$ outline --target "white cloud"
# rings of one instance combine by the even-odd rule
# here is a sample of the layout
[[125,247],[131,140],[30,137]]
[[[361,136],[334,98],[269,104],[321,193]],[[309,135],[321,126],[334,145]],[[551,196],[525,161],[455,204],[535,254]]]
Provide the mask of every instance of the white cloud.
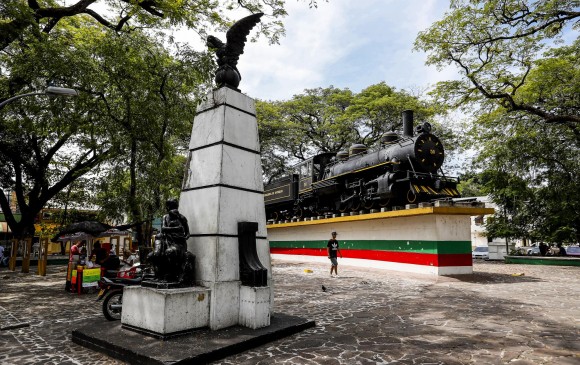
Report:
[[270,45],[262,38],[259,43],[250,43],[246,45],[245,54],[241,56],[238,66],[243,78],[241,87],[251,95],[266,99],[287,98],[308,88],[322,86],[326,83],[325,76],[327,69],[335,60],[345,58],[352,46],[341,30],[346,28],[345,24],[346,16],[344,8],[321,2],[318,9],[310,9],[303,3],[288,2],[288,8],[289,15],[285,22],[287,33],[286,37],[282,38],[279,45]]
[[382,81],[397,88],[426,87],[438,81],[455,77],[455,70],[451,69],[439,72],[433,67],[424,66],[425,54],[412,51],[415,38],[418,32],[425,29],[442,15],[449,5],[447,0],[420,1],[376,0],[353,1],[345,0],[332,0],[328,3],[319,2],[319,9],[309,9],[305,2],[287,2],[289,15],[285,20],[287,37],[281,39],[280,45],[268,45],[263,38],[257,43],[248,43],[238,65],[243,78],[240,88],[250,96],[272,100],[287,99],[307,88],[334,86],[347,87],[355,91]]

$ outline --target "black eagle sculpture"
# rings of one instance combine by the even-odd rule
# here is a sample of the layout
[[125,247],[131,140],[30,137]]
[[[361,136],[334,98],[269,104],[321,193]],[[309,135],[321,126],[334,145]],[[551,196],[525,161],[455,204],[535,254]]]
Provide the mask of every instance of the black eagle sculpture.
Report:
[[207,39],[207,46],[211,49],[216,50],[218,68],[215,74],[215,80],[218,87],[226,86],[239,91],[237,88],[241,80],[241,76],[237,68],[237,64],[239,57],[243,52],[246,40],[252,28],[258,23],[263,15],[263,13],[257,13],[241,19],[234,24],[226,33],[226,43],[211,35]]

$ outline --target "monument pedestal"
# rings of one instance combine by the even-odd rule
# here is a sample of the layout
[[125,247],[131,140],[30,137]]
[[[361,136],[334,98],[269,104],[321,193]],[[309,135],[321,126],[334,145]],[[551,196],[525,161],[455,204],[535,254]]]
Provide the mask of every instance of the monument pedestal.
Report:
[[[211,290],[209,326],[213,331],[239,324],[253,328],[268,326],[273,302],[271,279],[270,255],[267,237],[260,150],[254,100],[249,97],[226,87],[210,92],[206,101],[198,107],[193,126],[189,148],[188,167],[185,175],[180,198],[180,212],[188,219],[190,231],[187,249],[196,256],[195,275],[197,285],[201,285]],[[256,254],[267,273],[264,287],[246,289],[241,284],[238,222],[257,222]],[[248,309],[251,304],[261,309]]]
[[135,286],[124,287],[123,296],[123,305],[121,322],[124,328],[130,329],[159,338],[165,339],[190,332],[195,329],[209,326],[210,289],[197,287],[174,289],[159,289]]
[[[267,240],[260,150],[254,100],[225,86],[209,94],[207,100],[199,106],[193,126],[187,169],[180,198],[179,211],[187,218],[190,230],[187,249],[196,256],[195,273],[196,283],[204,288],[165,289],[129,287],[124,291],[122,325],[128,328],[163,337],[206,326],[215,331],[239,324],[254,329],[269,326],[273,303],[269,246]],[[241,261],[245,266],[250,255],[253,267],[261,273],[260,282],[247,283],[240,275]],[[245,233],[244,255],[240,255],[240,239],[239,224],[252,231]]]

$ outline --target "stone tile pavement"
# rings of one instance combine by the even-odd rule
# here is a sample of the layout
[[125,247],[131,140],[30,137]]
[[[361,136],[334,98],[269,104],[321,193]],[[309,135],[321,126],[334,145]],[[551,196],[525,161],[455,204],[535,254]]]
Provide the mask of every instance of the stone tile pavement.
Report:
[[[316,320],[317,327],[223,360],[219,364],[506,364],[580,364],[580,268],[568,267],[511,265],[495,262],[475,262],[473,275],[450,277],[437,277],[339,265],[340,278],[329,278],[327,265],[274,260],[275,311]],[[78,296],[64,292],[65,267],[49,267],[47,278],[0,269],[0,328],[28,323],[28,327],[0,330],[0,364],[123,364],[118,361],[74,344],[70,341],[71,331],[89,318],[102,317],[100,303],[94,302],[96,294]]]

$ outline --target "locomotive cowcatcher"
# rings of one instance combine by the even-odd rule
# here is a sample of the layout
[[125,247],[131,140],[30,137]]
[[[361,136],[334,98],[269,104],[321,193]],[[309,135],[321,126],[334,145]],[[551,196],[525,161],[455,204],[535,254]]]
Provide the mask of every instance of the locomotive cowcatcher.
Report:
[[272,183],[265,186],[265,200],[267,219],[276,220],[322,215],[326,213],[366,210],[432,201],[444,198],[456,198],[460,196],[457,188],[458,178],[445,176],[441,168],[445,155],[442,143],[431,131],[431,125],[426,122],[416,128],[417,136],[413,131],[413,112],[407,109],[403,114],[403,135],[388,131],[381,138],[379,147],[372,150],[361,144],[353,144],[348,151],[318,154],[294,166],[290,174]]

